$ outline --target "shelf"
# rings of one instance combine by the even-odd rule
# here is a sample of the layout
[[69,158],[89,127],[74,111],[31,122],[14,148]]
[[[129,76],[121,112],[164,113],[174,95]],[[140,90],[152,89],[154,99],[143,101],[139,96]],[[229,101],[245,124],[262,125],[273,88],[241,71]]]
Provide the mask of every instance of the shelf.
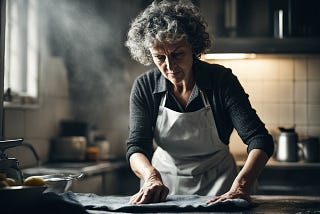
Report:
[[320,38],[286,38],[282,39],[266,38],[216,38],[213,43],[212,47],[208,53],[250,53],[273,54],[320,54]]

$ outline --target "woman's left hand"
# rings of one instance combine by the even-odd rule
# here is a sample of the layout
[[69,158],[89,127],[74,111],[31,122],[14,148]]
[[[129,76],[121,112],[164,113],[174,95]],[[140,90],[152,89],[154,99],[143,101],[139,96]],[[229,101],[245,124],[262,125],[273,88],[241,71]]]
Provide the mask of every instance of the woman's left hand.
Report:
[[235,199],[237,198],[244,199],[249,202],[251,202],[251,198],[249,194],[251,188],[262,170],[266,164],[268,160],[268,158],[267,154],[263,151],[259,149],[254,149],[250,151],[250,152],[244,166],[243,166],[241,170],[235,179],[229,191],[222,195],[214,197],[211,199],[207,201],[207,203],[211,203],[215,202],[222,201],[229,199]]
[[247,192],[240,188],[236,188],[238,189],[232,189],[225,193],[225,194],[218,196],[213,197],[213,198],[208,200],[207,202],[208,204],[211,203],[215,202],[222,201],[229,199],[234,199],[239,198],[244,199],[249,202],[251,202],[251,198],[249,194]]

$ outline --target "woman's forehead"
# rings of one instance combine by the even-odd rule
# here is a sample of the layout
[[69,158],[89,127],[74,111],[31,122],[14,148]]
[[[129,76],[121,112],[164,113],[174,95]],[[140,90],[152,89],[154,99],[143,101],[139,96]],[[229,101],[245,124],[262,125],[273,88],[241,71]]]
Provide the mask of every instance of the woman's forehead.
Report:
[[163,53],[169,53],[181,47],[188,47],[191,45],[185,40],[179,40],[181,41],[173,42],[156,42],[150,49],[151,51]]

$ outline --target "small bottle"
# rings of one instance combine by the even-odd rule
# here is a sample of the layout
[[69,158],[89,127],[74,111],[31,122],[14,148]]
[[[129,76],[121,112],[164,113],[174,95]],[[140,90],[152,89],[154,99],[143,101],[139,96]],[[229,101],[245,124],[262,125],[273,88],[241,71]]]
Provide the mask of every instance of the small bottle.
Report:
[[104,160],[108,159],[110,155],[110,144],[107,140],[107,138],[103,135],[99,135],[95,136],[95,141],[94,139],[95,145],[99,148],[100,152],[99,155],[99,159]]

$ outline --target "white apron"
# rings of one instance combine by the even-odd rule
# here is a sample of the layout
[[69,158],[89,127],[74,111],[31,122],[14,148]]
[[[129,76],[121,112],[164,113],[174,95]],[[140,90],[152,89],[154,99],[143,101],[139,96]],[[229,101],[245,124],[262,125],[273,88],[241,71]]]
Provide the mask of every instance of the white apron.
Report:
[[167,94],[163,95],[160,105],[155,130],[155,140],[158,146],[152,158],[152,164],[161,174],[163,182],[170,190],[169,194],[187,194],[210,195],[221,195],[229,190],[238,172],[238,169],[232,155],[230,154],[228,146],[221,142],[219,138],[211,108],[207,98],[199,89],[205,107],[195,112],[188,112],[182,113],[174,111],[165,107]]

